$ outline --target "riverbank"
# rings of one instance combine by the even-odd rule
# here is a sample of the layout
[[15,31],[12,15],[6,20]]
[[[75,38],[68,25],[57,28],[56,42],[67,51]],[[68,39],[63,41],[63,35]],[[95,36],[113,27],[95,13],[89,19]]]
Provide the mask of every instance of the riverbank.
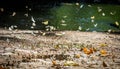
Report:
[[120,35],[118,34],[113,34],[98,32],[89,32],[71,31],[59,31],[47,32],[35,30],[16,30],[12,31],[1,29],[0,30],[0,68],[5,69],[9,68],[18,69],[29,69],[27,68],[36,69],[79,69],[87,69],[87,68],[91,69],[95,68],[99,69],[104,68],[108,68],[119,69],[120,67],[120,55]]

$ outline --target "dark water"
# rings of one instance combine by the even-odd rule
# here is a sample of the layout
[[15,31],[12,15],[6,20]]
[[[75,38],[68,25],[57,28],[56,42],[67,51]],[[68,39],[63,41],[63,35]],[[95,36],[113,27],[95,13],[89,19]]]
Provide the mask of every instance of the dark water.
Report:
[[[63,3],[58,6],[52,6],[48,5],[40,6],[39,5],[31,7],[27,6],[25,6],[25,8],[20,9],[16,10],[8,9],[0,8],[5,10],[2,12],[1,10],[0,15],[0,26],[4,28],[20,29],[39,29],[44,30],[48,29],[57,30],[72,30],[89,31],[101,31],[116,30],[120,30],[120,5],[101,4],[89,4],[71,3]],[[10,10],[12,11],[7,11]]]

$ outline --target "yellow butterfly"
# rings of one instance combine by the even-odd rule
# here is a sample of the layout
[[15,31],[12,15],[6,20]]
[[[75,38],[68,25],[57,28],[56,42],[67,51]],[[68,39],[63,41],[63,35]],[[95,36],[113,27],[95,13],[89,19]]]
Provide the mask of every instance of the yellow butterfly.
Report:
[[45,24],[43,25],[48,25],[49,21],[45,21],[41,23]]

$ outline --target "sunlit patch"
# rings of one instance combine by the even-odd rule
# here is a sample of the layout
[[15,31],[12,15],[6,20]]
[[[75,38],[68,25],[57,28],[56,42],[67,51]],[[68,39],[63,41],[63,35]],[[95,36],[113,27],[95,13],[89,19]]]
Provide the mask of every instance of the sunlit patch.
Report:
[[12,16],[15,16],[16,14],[16,12],[14,12],[13,11]]
[[117,20],[115,23],[116,26],[119,26],[119,22]]
[[105,16],[105,13],[102,13],[102,16]]
[[48,20],[41,23],[45,24],[43,25],[48,25],[49,21]]
[[79,3],[74,3],[78,6],[79,6]]
[[0,8],[0,11],[3,12],[4,12],[4,8]]

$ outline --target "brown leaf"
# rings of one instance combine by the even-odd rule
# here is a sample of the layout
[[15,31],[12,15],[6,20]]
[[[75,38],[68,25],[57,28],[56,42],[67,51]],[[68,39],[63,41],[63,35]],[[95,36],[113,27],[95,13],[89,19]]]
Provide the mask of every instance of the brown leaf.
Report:
[[107,62],[106,64],[103,60],[103,67],[108,67]]
[[80,54],[75,54],[74,58],[75,57],[76,58],[80,58]]
[[52,62],[53,65],[56,65],[56,61],[54,59]]
[[0,67],[0,68],[1,69],[6,69],[1,66]]

